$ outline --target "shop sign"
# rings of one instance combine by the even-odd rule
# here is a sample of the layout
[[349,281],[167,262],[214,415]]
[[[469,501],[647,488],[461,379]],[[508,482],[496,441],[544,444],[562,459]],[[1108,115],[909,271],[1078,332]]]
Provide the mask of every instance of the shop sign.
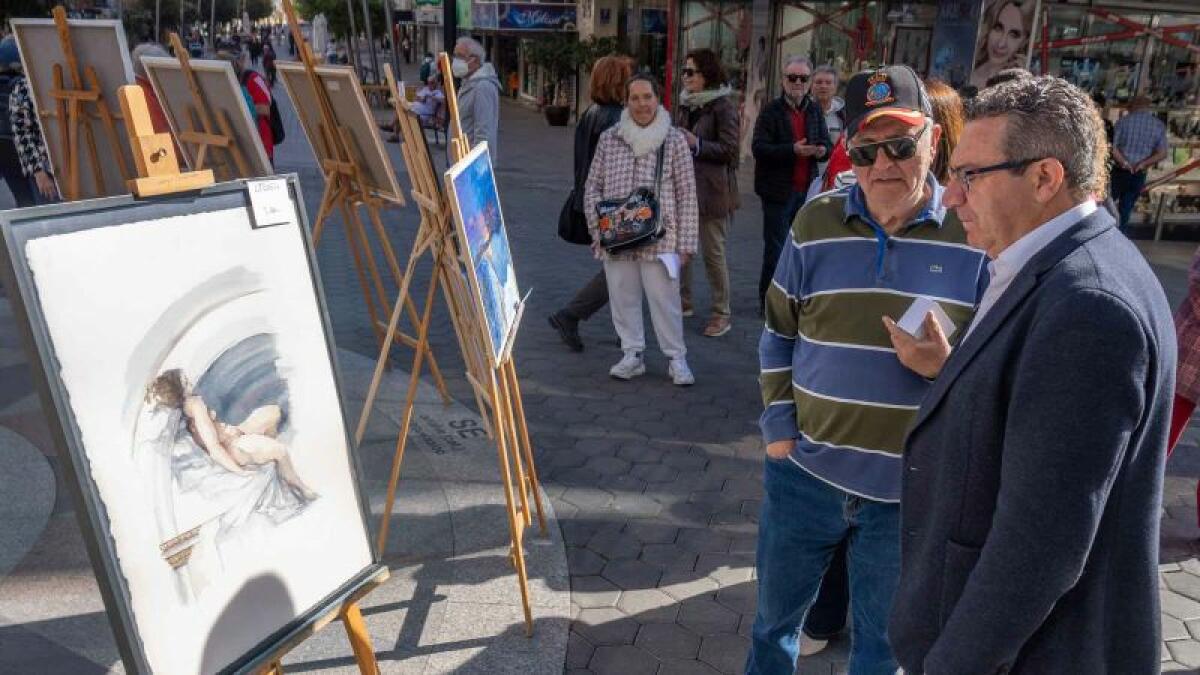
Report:
[[428,25],[442,25],[442,9],[439,5],[420,5],[416,7],[414,13],[417,24]]
[[498,29],[515,30],[563,31],[575,31],[577,27],[577,10],[574,4],[564,5],[530,4],[522,3],[499,3],[497,14],[497,25]]

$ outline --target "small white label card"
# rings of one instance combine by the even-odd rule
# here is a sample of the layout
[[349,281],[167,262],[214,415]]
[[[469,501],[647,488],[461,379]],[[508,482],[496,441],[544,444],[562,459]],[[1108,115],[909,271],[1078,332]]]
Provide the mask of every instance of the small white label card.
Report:
[[251,206],[254,228],[260,228],[289,223],[295,219],[295,210],[290,197],[287,180],[282,178],[274,178],[265,180],[248,181],[247,185]]
[[924,319],[931,310],[948,340],[958,328],[937,302],[930,298],[923,296],[916,298],[897,323],[901,329],[918,339],[923,339],[925,336]]

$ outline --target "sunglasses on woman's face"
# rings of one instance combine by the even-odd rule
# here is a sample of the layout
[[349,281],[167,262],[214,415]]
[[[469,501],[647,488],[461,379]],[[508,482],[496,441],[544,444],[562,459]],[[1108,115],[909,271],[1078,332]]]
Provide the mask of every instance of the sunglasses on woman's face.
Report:
[[806,83],[810,80],[810,75],[804,74],[787,74],[786,77],[787,80],[792,83]]
[[681,72],[683,77],[691,77],[695,75],[697,71],[692,68],[688,68],[684,67]]
[[885,152],[886,156],[894,161],[902,161],[910,159],[915,155],[918,142],[928,128],[926,124],[916,136],[905,136],[847,148],[847,153],[852,164],[862,167],[870,166],[874,164],[881,149]]

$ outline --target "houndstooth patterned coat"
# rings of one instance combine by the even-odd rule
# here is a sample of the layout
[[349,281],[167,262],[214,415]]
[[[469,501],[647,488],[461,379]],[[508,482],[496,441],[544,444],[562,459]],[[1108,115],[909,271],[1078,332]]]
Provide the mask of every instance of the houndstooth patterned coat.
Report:
[[[696,253],[698,242],[698,206],[693,161],[685,139],[679,129],[671,128],[664,140],[666,147],[661,188],[658,195],[665,235],[655,243],[613,255],[601,252],[603,258],[627,261],[654,261],[660,254],[674,253],[691,255]],[[613,126],[600,136],[585,188],[584,211],[594,241],[598,241],[596,205],[602,200],[623,199],[636,187],[654,186],[657,150],[635,158],[632,148],[618,134],[618,126]]]

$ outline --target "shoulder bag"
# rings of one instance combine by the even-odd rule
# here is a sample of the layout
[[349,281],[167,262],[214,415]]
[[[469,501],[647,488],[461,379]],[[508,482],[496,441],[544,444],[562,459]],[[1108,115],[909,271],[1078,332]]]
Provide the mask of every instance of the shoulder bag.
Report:
[[665,150],[668,142],[665,138],[657,153],[654,188],[636,187],[626,198],[601,201],[596,206],[598,217],[599,242],[608,254],[620,253],[658,241],[665,235],[665,228],[662,223],[658,197],[661,187]]

